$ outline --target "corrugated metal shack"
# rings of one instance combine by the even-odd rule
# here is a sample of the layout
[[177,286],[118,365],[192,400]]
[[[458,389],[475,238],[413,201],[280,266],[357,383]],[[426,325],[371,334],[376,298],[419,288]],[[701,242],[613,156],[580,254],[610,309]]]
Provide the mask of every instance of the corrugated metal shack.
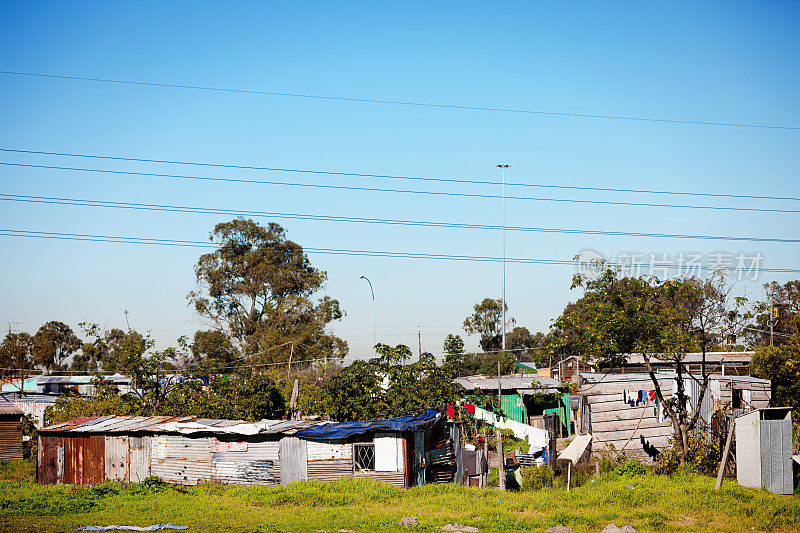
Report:
[[[672,424],[655,397],[655,387],[648,374],[581,373],[578,432],[582,434],[591,433],[593,437],[592,448],[596,452],[605,448],[624,449],[626,456],[650,462],[667,444],[673,432]],[[700,409],[696,404],[700,389],[699,383],[690,376],[684,376],[684,387],[689,400],[689,410],[702,418],[698,426],[710,431],[712,415],[726,406],[738,413],[769,406],[771,381],[745,376],[712,375]],[[668,399],[677,393],[676,375],[670,372],[656,373],[663,395]]]
[[15,460],[22,459],[22,436],[19,427],[23,412],[18,408],[11,406],[2,406],[0,409],[0,460]]
[[460,481],[460,437],[457,426],[448,423],[434,410],[415,417],[399,417],[376,421],[342,423],[269,420],[252,423],[241,421],[159,417],[84,417],[40,430],[38,481],[44,484],[93,484],[107,480],[140,481],[151,475],[173,483],[192,485],[210,481],[227,484],[285,485],[306,479],[335,480],[344,477],[369,477],[400,487],[405,487],[432,482]]

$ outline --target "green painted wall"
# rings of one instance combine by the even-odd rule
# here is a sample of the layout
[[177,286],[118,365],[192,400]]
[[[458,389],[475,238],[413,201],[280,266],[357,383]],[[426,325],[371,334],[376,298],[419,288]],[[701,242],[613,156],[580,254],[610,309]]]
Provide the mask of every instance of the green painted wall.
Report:
[[521,397],[518,393],[514,393],[510,394],[501,394],[501,408],[506,417],[512,420],[523,423],[527,423],[527,412]]

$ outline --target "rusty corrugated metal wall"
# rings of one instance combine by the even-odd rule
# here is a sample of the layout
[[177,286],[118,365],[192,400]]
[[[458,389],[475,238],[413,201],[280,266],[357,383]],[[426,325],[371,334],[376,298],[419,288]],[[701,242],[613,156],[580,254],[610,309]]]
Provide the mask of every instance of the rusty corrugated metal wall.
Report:
[[151,437],[151,473],[168,482],[186,485],[196,485],[211,479],[211,460],[210,437],[197,437],[193,438],[174,435],[159,435]]
[[63,482],[63,447],[60,437],[39,436],[37,480],[39,484],[56,484],[60,481]]
[[40,484],[61,484],[90,485],[100,483],[105,480],[105,440],[104,436],[70,437],[56,437],[40,436],[39,465],[36,476]]
[[307,470],[309,479],[328,481],[333,481],[353,475],[353,451],[351,443],[341,442],[325,442],[307,441],[307,449],[308,465]]
[[239,441],[219,440],[212,437],[211,442],[212,457],[211,476],[212,481],[228,484],[242,484],[281,485],[281,469],[279,455],[279,441]]
[[102,435],[94,435],[87,437],[83,437],[83,462],[82,481],[84,485],[89,485],[98,483],[102,483],[105,479],[105,437]]

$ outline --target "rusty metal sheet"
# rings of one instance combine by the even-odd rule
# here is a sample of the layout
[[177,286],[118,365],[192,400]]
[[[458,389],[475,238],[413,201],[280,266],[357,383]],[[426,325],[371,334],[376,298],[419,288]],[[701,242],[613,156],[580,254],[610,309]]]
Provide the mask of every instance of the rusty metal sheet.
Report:
[[84,437],[63,437],[63,472],[62,483],[71,485],[78,484],[82,484],[83,456],[83,449]]
[[132,436],[128,438],[129,448],[129,478],[130,482],[141,482],[146,478],[150,476],[150,441],[151,437],[147,436],[137,437]]
[[104,459],[105,465],[105,480],[112,480],[129,481],[129,457],[128,436],[105,436],[105,455]]
[[169,482],[187,485],[196,485],[211,479],[211,455],[209,437],[188,437],[172,435],[156,435],[151,438],[151,473]]
[[83,474],[82,478],[83,484],[88,485],[102,483],[105,479],[105,436],[101,435],[93,435],[84,438],[84,443],[83,450],[84,454],[83,461]]
[[[218,447],[212,457],[212,481],[229,484],[259,484],[276,486],[280,484],[281,478],[279,459],[279,441],[252,441],[219,441],[227,446]],[[242,449],[241,444],[246,444],[246,449]]]
[[240,441],[220,440],[214,437],[210,439],[212,453],[221,452],[248,452],[248,441]]
[[59,481],[58,470],[58,452],[62,445],[62,439],[59,437],[39,436],[39,455],[40,459],[37,471],[37,479],[40,484],[55,484]]
[[92,421],[100,417],[96,416],[89,416],[85,417],[79,417],[66,422],[66,425],[73,426],[79,426]]

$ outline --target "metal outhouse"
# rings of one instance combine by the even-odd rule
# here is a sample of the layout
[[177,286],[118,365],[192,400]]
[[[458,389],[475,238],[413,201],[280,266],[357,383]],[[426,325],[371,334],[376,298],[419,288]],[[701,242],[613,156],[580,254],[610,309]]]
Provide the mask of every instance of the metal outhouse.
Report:
[[777,494],[793,494],[792,443],[791,408],[766,408],[755,410],[748,414],[736,418],[735,424],[737,480],[740,485],[750,487],[760,487]]

